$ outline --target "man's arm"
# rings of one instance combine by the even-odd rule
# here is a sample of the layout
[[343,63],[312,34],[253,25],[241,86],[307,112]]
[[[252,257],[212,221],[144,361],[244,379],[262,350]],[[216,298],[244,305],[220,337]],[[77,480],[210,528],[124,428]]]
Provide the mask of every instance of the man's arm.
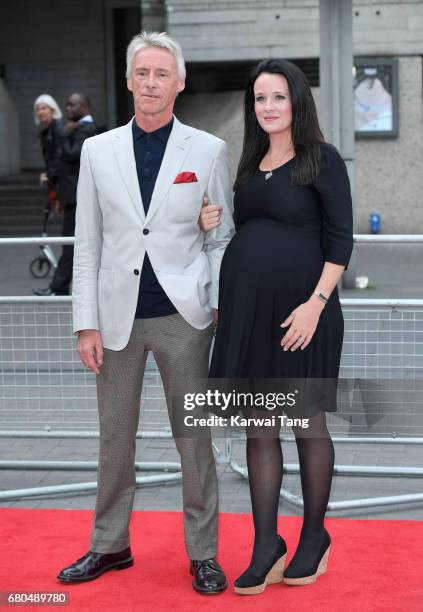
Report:
[[76,162],[79,160],[84,142],[87,138],[93,135],[88,123],[83,124],[77,124],[74,129],[73,127],[71,132],[67,132],[67,127],[65,126],[62,133],[62,140],[61,144],[62,148],[62,154],[64,159],[69,162]]
[[211,204],[222,206],[220,224],[205,235],[204,250],[209,260],[211,273],[210,306],[214,309],[218,309],[218,299],[219,277],[221,261],[226,247],[234,233],[233,214],[233,200],[229,166],[226,149],[226,144],[222,141],[219,147],[215,158],[213,164],[207,188],[207,195]]
[[99,329],[98,302],[98,272],[100,263],[103,227],[102,216],[90,161],[88,148],[85,143],[82,147],[80,172],[78,181],[77,198],[75,240],[73,274],[73,327],[74,333],[78,333],[77,350],[84,365],[97,374],[103,362],[103,351],[101,335]]
[[97,285],[103,235],[103,221],[96,187],[92,171],[87,143],[83,143],[77,193],[77,199],[73,277],[73,323],[74,333],[86,329],[99,329],[98,306],[98,291]]

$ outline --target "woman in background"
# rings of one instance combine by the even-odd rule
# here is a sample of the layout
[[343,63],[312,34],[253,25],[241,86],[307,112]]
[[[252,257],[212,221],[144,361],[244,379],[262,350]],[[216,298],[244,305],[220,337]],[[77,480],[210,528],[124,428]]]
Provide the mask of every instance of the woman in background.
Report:
[[57,207],[57,190],[59,167],[61,154],[60,139],[60,131],[62,127],[62,113],[57,103],[53,97],[48,94],[43,94],[38,96],[34,103],[34,114],[35,124],[40,127],[39,135],[45,166],[45,172],[40,173],[40,183],[47,186],[49,204]]
[[[283,470],[283,459],[278,426],[263,435],[252,427],[247,429],[247,461],[255,536],[250,566],[235,582],[235,591],[241,594],[261,593],[268,584],[279,582],[296,585],[314,582],[326,569],[331,540],[324,526],[324,519],[330,493],[334,461],[334,447],[326,425],[325,411],[336,411],[336,389],[343,338],[344,323],[336,286],[348,264],[353,246],[352,207],[349,180],[345,165],[337,150],[323,140],[311,91],[303,72],[292,63],[282,60],[265,60],[256,67],[249,81],[245,95],[245,121],[244,142],[234,187],[234,218],[237,232],[226,249],[221,265],[217,332],[210,370],[210,378],[253,381],[256,389],[267,380],[273,381],[273,391],[279,379],[325,379],[328,385],[317,389],[323,392],[323,401],[312,394],[301,408],[284,409],[289,417],[308,416],[309,428],[293,427],[298,452],[304,508],[303,526],[296,551],[285,572],[286,544],[277,531],[277,518]],[[202,228],[209,231],[219,223],[219,206],[204,206],[201,215]],[[265,416],[259,406],[243,409],[246,417]]]

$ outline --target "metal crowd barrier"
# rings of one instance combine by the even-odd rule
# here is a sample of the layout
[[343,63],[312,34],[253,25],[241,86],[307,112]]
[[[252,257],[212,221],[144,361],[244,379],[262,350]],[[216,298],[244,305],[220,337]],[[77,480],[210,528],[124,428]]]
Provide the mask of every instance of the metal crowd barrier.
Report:
[[[344,436],[331,436],[335,445],[341,444],[423,445],[423,385],[415,383],[423,380],[423,299],[341,299],[345,323],[345,332],[340,371],[340,376],[347,379],[366,378],[370,371],[372,380],[396,381],[400,375],[404,388],[393,391],[404,393],[410,392],[415,396],[408,409],[411,413],[402,413],[400,418],[409,417],[409,426],[396,423],[388,435]],[[406,504],[423,502],[423,493],[384,496],[329,502],[327,510],[332,511]],[[334,475],[354,476],[401,477],[423,477],[423,467],[367,466],[334,465]],[[355,243],[376,244],[386,243],[397,244],[423,244],[423,235],[354,235]],[[234,439],[227,439],[226,444],[230,468],[242,477],[248,478],[247,468],[238,464],[233,458]],[[303,501],[300,495],[294,495],[282,487],[280,497],[297,508],[303,508]],[[284,464],[284,474],[299,474],[299,464]],[[328,425],[330,430],[337,429],[332,420],[338,418],[328,413]],[[402,435],[401,430],[415,431],[419,430],[420,436]],[[296,438],[282,435],[281,442],[293,443]]]
[[[0,297],[0,398],[1,438],[51,438],[98,439],[98,423],[96,397],[95,376],[82,365],[75,350],[75,338],[72,334],[71,319],[71,297],[65,296],[37,297],[33,296],[17,297]],[[172,439],[160,378],[153,361],[148,359],[145,373],[140,420],[141,429],[136,436],[142,439]],[[137,486],[181,482],[181,465],[176,462],[136,462],[136,472],[162,472],[136,477]],[[98,463],[91,461],[0,461],[0,469],[68,470],[95,471]],[[44,495],[96,490],[96,482],[77,483],[0,492],[0,501]]]
[[[370,396],[363,404],[370,404],[371,410],[367,415],[358,397],[353,397],[348,410],[341,403],[340,412],[327,414],[328,427],[331,432],[338,430],[340,434],[332,437],[334,444],[383,445],[423,445],[423,300],[366,300],[342,299],[342,304],[345,323],[345,332],[339,379],[346,381],[359,381],[359,388],[353,386],[352,392],[361,392]],[[423,467],[368,466],[334,465],[334,475],[345,476],[408,477],[423,477]],[[332,511],[423,502],[423,493],[384,496],[329,502],[327,510]],[[226,440],[229,463],[232,470],[243,477],[248,478],[247,468],[238,464],[234,459],[233,445],[245,440],[245,436]],[[302,498],[281,487],[281,498],[298,508],[303,506]],[[299,464],[284,464],[284,474],[299,474]],[[363,429],[366,416],[370,422],[368,435],[357,435],[351,431]],[[295,442],[295,437],[282,435],[281,442]],[[369,370],[372,374],[370,388],[365,387]],[[383,412],[389,408],[389,400],[395,407],[388,415]],[[386,398],[393,393],[393,401]],[[354,429],[354,416],[358,424]],[[377,394],[383,396],[378,401]],[[356,337],[364,336],[360,341]],[[386,394],[382,391],[386,385]]]
[[[0,438],[98,438],[95,387],[95,376],[82,366],[75,351],[75,341],[71,331],[71,297],[0,296],[0,370],[2,394],[5,405],[0,411],[9,427],[0,431]],[[365,380],[370,372],[374,380],[396,380],[400,374],[403,380],[411,382],[423,380],[423,326],[423,300],[365,299],[342,299],[345,324],[345,335],[340,377]],[[138,439],[172,439],[160,378],[153,360],[148,359],[144,382]],[[344,444],[423,445],[423,427],[420,436],[403,435],[407,427],[396,425],[388,435],[357,435],[358,427],[352,434],[351,421],[359,413],[350,412],[348,421],[337,422],[337,412],[332,427],[338,434],[333,436],[334,444]],[[335,465],[334,475],[422,477],[423,469],[419,467],[401,468],[395,467]],[[0,469],[96,470],[96,461],[0,461]],[[177,482],[181,480],[180,463],[139,462],[136,466],[137,471],[159,471],[165,473],[136,478],[137,486]],[[423,501],[423,493],[330,502],[328,511],[397,504]],[[96,490],[96,482],[89,482],[0,492],[0,501],[46,494]],[[233,459],[233,446],[244,438],[226,436],[222,450],[214,444],[217,461],[228,464],[233,471],[247,478],[247,470]],[[355,242],[423,243],[423,236],[365,236],[355,236]],[[74,238],[0,238],[0,244],[71,244]],[[302,498],[282,489],[280,497],[297,507],[302,507]],[[298,464],[286,464],[284,473],[292,474],[300,472]],[[280,440],[291,443],[295,438],[283,435]],[[415,430],[411,411],[408,429]],[[23,427],[22,418],[32,426]]]

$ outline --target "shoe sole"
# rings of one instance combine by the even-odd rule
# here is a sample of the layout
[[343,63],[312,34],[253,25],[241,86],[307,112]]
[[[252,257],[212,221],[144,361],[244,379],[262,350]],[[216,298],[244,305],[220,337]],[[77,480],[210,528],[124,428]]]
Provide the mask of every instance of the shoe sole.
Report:
[[106,572],[113,569],[117,570],[121,570],[126,569],[130,567],[134,564],[133,558],[125,560],[116,562],[102,569],[101,571],[94,575],[86,578],[75,578],[63,576],[62,578],[60,575],[57,578],[59,581],[69,583],[76,583],[87,582],[95,579],[99,577]]
[[267,586],[273,584],[281,583],[283,580],[283,573],[287,554],[286,554],[279,558],[269,571],[263,583],[259,585],[252,587],[240,587],[234,586],[234,589],[237,594],[244,595],[252,595],[259,594],[263,593]]
[[314,583],[320,575],[324,574],[327,570],[327,566],[330,548],[330,545],[325,552],[320,562],[315,574],[309,576],[296,578],[288,578],[284,577],[283,580],[285,584],[295,586],[301,586]]

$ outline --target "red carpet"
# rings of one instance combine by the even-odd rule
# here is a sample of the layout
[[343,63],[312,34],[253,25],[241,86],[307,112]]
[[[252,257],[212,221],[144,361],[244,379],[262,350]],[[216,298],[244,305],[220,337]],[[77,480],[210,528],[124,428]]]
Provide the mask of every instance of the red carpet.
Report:
[[[262,595],[243,597],[236,595],[231,587],[223,594],[211,597],[198,596],[191,588],[183,542],[182,514],[167,512],[134,512],[131,527],[132,547],[135,563],[133,567],[123,571],[110,571],[96,581],[77,585],[63,585],[54,578],[60,569],[86,552],[93,512],[74,510],[16,509],[2,508],[0,512],[1,531],[0,548],[0,591],[69,591],[70,604],[59,609],[68,610],[139,611],[152,612],[171,611],[197,612],[200,605],[203,610],[217,612],[247,611],[262,612],[305,612],[309,610],[327,612],[400,611],[423,610],[423,524],[418,521],[390,521],[338,519],[328,519],[326,524],[333,541],[327,572],[315,584],[302,587],[271,585]],[[252,541],[251,518],[247,515],[222,514],[220,524],[220,560],[231,583],[247,565]],[[301,523],[298,517],[280,517],[280,532],[286,539],[290,558],[294,552]],[[20,610],[55,610],[52,606],[18,606]]]

